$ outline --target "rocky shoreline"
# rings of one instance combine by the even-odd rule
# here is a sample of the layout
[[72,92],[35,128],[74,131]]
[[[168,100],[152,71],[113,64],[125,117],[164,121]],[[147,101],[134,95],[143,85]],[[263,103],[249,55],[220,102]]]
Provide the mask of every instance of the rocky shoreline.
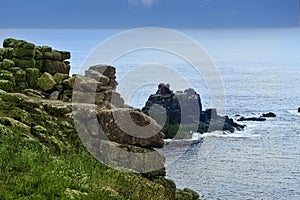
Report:
[[[190,189],[178,190],[174,182],[165,178],[164,157],[154,149],[164,147],[164,133],[160,132],[161,128],[154,120],[137,109],[127,107],[120,95],[115,90],[117,85],[114,67],[105,65],[92,66],[86,71],[84,76],[79,75],[69,76],[71,52],[54,50],[50,47],[44,46],[37,46],[23,40],[9,38],[3,41],[3,46],[0,50],[0,120],[1,136],[4,142],[9,138],[18,137],[26,145],[33,143],[43,148],[39,151],[27,149],[25,153],[40,154],[48,154],[59,159],[76,150],[79,156],[86,151],[81,141],[96,158],[111,166],[126,166],[127,170],[131,169],[132,173],[120,174],[115,170],[117,175],[127,177],[123,188],[110,188],[118,198],[134,199],[141,198],[145,199],[198,200],[200,195]],[[114,120],[114,116],[123,116],[127,113],[138,126],[153,125],[149,130],[150,137],[139,138],[132,132],[125,131],[118,126],[120,121]],[[82,195],[86,198],[93,193],[78,185],[79,189],[61,188],[65,191],[54,190],[59,197],[66,198],[70,192],[74,195]],[[138,185],[134,181],[130,183],[130,179],[139,181],[140,191],[134,191],[125,185]],[[149,153],[153,153],[157,156],[158,162],[154,162],[145,156]],[[118,158],[119,151],[130,152],[125,159]],[[111,192],[101,193],[102,188],[99,193],[106,198],[111,200]],[[25,197],[37,195],[35,190],[31,193],[20,193]],[[141,159],[147,166],[137,166]],[[103,149],[109,150],[110,154],[103,154]],[[21,180],[26,184],[31,184],[25,179]],[[129,127],[128,131],[134,131],[134,127]],[[140,154],[143,156],[137,157],[131,155]],[[145,168],[154,170],[144,171]],[[21,153],[19,160],[23,158]],[[34,187],[40,187],[39,183]],[[125,124],[130,123],[125,120]]]

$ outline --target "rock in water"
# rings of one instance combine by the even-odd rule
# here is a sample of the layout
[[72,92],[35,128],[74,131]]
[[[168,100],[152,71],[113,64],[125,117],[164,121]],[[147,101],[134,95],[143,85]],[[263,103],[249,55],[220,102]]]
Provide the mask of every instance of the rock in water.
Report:
[[268,112],[270,113],[266,113],[261,116],[262,117],[268,117],[266,118],[272,117],[276,117],[276,114],[272,112]]
[[300,114],[300,108],[299,106],[298,111]]
[[242,117],[236,120],[239,121],[266,121],[266,118],[258,117],[251,117],[245,118],[247,117]]
[[[203,133],[205,132],[219,130],[227,130],[232,131],[245,127],[236,123],[231,119],[226,116],[222,117],[217,115],[217,110],[213,108],[202,112],[202,105],[200,95],[196,93],[196,91],[192,89],[187,89],[183,92],[179,91],[174,94],[169,88],[169,84],[159,84],[157,94],[151,94],[142,110],[145,114],[149,115],[153,118],[160,124],[163,126],[163,131],[165,135],[165,138],[174,138],[176,135],[180,127],[184,129],[188,128],[188,131]],[[165,122],[162,118],[166,115]]]

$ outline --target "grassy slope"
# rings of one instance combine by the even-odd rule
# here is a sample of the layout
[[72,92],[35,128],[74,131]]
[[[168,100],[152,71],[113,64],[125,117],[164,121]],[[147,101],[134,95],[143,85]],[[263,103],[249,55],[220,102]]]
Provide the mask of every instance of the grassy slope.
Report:
[[0,138],[1,143],[0,148],[0,199],[68,199],[72,198],[79,199],[107,199],[111,200],[116,199],[168,199],[168,195],[169,191],[161,185],[147,180],[140,176],[118,171],[107,167],[103,165],[95,159],[86,151],[82,149],[58,155],[50,150],[45,148],[35,141],[29,139],[17,130],[9,129],[1,125],[0,128],[1,133]]
[[133,174],[112,169],[102,164],[89,154],[81,144],[76,132],[71,130],[74,129],[62,114],[55,115],[49,113],[49,106],[39,107],[39,102],[17,95],[0,94],[0,199],[99,199],[103,200],[124,199],[131,199],[135,200],[146,199],[164,200],[171,199],[175,199],[175,184],[171,181],[164,179],[158,179],[154,181],[150,181],[139,175]]

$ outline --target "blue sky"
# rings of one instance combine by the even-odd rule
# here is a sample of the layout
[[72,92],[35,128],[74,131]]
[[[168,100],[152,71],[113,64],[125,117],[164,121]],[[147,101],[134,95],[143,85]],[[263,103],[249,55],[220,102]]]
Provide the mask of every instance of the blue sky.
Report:
[[0,28],[130,28],[150,26],[173,28],[213,28],[236,27],[271,27],[294,26],[299,25],[299,0],[86,0],[82,1],[66,0],[53,0],[49,1],[27,0],[4,0],[1,2],[0,23]]

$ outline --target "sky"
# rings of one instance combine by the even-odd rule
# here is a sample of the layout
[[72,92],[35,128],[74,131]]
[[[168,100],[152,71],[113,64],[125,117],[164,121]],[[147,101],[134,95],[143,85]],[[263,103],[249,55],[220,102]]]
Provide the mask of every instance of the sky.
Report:
[[121,28],[154,27],[177,28],[211,28],[240,27],[244,28],[251,27],[284,27],[299,26],[299,0],[83,0],[79,1],[69,0],[53,0],[49,1],[31,0],[2,0],[1,4],[0,21],[0,28]]

